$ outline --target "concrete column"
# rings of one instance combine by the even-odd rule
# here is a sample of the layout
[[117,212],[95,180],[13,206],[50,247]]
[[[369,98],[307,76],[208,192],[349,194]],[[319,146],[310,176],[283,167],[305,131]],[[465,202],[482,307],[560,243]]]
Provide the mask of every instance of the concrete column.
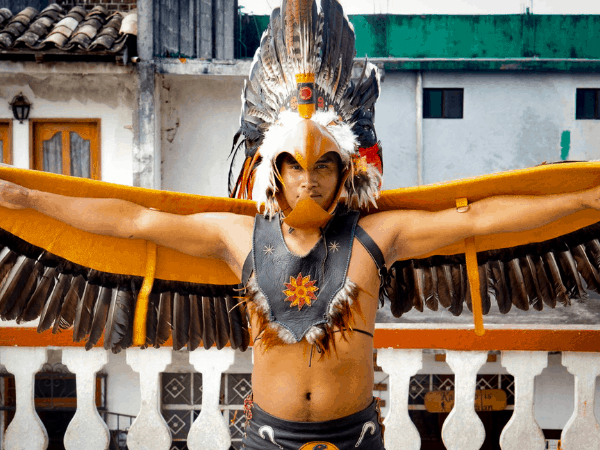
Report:
[[45,450],[48,445],[48,436],[45,428],[35,410],[34,399],[34,381],[35,375],[47,360],[47,352],[45,347],[5,347],[0,349],[1,361],[7,371],[15,375],[16,403],[15,416],[6,430],[5,439],[2,448],[6,450]]
[[487,359],[487,352],[475,352],[447,351],[447,362],[455,376],[455,401],[454,406],[444,423],[442,429],[442,437],[444,444],[448,450],[479,450],[485,441],[485,431],[484,426],[475,411],[476,375]]
[[411,376],[413,376],[422,368],[423,360],[422,350],[407,350],[388,348],[382,348],[377,350],[377,363],[389,377],[390,392],[389,390],[390,408],[384,420],[385,432],[385,447],[389,450],[420,450],[421,442],[419,432],[410,418],[408,411],[408,404],[410,381]]
[[139,98],[138,113],[139,117],[138,124],[138,145],[134,147],[133,164],[133,182],[134,186],[149,188],[156,188],[156,142],[155,138],[156,128],[155,87],[155,67],[153,59],[153,15],[152,0],[139,0],[138,5],[138,53],[140,61],[137,65]]

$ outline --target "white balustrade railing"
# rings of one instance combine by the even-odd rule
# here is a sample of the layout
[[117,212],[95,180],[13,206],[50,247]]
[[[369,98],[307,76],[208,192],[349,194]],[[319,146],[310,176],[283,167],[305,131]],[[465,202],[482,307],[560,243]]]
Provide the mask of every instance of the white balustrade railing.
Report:
[[[0,347],[0,365],[15,376],[16,400],[15,414],[3,437],[2,448],[7,450],[26,449],[47,449],[48,435],[35,410],[34,395],[34,377],[48,358],[46,348]],[[132,370],[140,374],[140,410],[127,435],[127,445],[130,450],[170,449],[173,438],[160,410],[160,377],[172,360],[172,350],[164,349],[130,349],[126,351],[126,361]],[[500,361],[508,373],[514,376],[514,413],[501,434],[499,443],[502,450],[541,450],[545,448],[545,440],[535,415],[535,379],[548,365],[548,352],[504,351]],[[107,352],[97,348],[89,352],[79,348],[62,348],[62,362],[77,378],[77,409],[64,437],[65,449],[95,450],[108,449],[109,433],[96,408],[95,376],[107,362]],[[441,429],[446,449],[479,450],[485,438],[485,430],[475,411],[476,376],[486,362],[488,351],[446,351],[446,362],[455,376],[454,406]],[[377,362],[389,376],[389,407],[384,421],[386,450],[417,450],[421,448],[421,438],[408,413],[410,380],[423,366],[423,350],[378,349]],[[189,362],[202,376],[203,399],[201,412],[191,427],[188,436],[188,447],[192,450],[229,450],[231,442],[227,423],[219,409],[219,398],[222,374],[233,364],[235,352],[231,349],[215,350],[199,349],[189,354]],[[600,449],[600,427],[595,415],[596,378],[600,375],[600,353],[563,352],[562,364],[574,378],[574,412],[564,427],[561,438],[563,450]]]

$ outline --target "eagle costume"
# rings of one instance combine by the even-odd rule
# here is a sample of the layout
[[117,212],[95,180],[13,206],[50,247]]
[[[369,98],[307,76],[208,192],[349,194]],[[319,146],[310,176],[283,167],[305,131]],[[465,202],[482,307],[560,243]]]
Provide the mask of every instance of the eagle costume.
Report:
[[[355,225],[358,216],[395,209],[418,209],[434,211],[455,207],[465,210],[471,202],[498,195],[541,195],[577,191],[596,186],[600,179],[600,163],[564,163],[501,173],[434,185],[380,192],[382,165],[381,150],[373,126],[375,102],[379,94],[378,68],[366,61],[360,78],[351,79],[355,53],[353,29],[337,0],[322,0],[320,14],[313,0],[285,1],[272,12],[270,23],[263,36],[243,92],[241,126],[233,141],[233,161],[243,160],[240,176],[230,178],[230,198],[214,198],[123,186],[41,172],[0,167],[0,178],[34,189],[75,197],[118,198],[170,213],[228,212],[255,216],[257,208],[264,217],[256,219],[261,233],[268,235],[268,224],[283,220],[292,228],[324,226],[341,214],[350,214]],[[88,349],[102,341],[105,348],[117,352],[132,345],[161,347],[172,336],[173,349],[229,346],[244,351],[249,345],[248,307],[261,313],[259,323],[266,336],[270,330],[273,345],[310,338],[309,326],[282,338],[271,303],[259,302],[260,280],[254,285],[247,274],[265,262],[250,257],[242,284],[223,261],[189,256],[148,242],[96,235],[76,229],[33,210],[2,210],[0,217],[0,318],[21,323],[39,318],[38,332],[52,329],[53,333],[73,327],[73,341],[85,341]],[[477,333],[483,333],[481,315],[489,312],[493,300],[503,314],[515,307],[525,311],[565,305],[586,295],[585,287],[600,292],[600,213],[587,209],[534,230],[477,237],[450,245],[413,260],[398,261],[388,267],[374,254],[381,279],[380,299],[388,298],[394,317],[415,310],[446,308],[454,315],[462,314],[465,305],[474,312]],[[338,144],[343,173],[333,204],[327,212],[309,199],[291,209],[283,197],[277,167],[281,137],[300,120],[310,119],[325,127]],[[344,297],[327,312],[313,335],[313,343],[327,348],[326,335],[334,327],[351,326],[353,287],[343,282],[328,291],[316,275],[285,273],[287,284],[271,293],[301,313],[324,298]],[[322,155],[298,153],[292,156],[304,167]],[[338,232],[350,239],[349,231],[340,226]],[[303,307],[295,296],[303,288]],[[333,257],[334,247],[326,246],[330,254],[318,258]],[[369,250],[368,235],[360,241]]]

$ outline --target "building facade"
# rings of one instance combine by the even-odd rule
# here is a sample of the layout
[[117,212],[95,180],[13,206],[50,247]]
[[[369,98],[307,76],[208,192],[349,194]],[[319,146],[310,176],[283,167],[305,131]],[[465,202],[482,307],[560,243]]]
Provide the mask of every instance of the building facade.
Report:
[[[3,161],[18,167],[58,171],[44,152],[60,146],[61,173],[71,174],[74,148],[89,151],[90,177],[115,183],[205,195],[227,196],[228,153],[239,124],[240,96],[252,55],[269,18],[239,15],[236,3],[229,0],[179,2],[140,2],[135,13],[136,31],[119,30],[120,35],[137,36],[137,42],[94,52],[91,47],[37,46],[77,6],[65,3],[52,27],[31,46],[12,43],[0,48],[0,97],[7,106],[0,110],[0,135]],[[353,16],[359,56],[366,55],[382,69],[382,92],[376,108],[376,129],[384,151],[384,189],[394,189],[534,166],[546,162],[599,159],[600,146],[600,16],[511,16]],[[388,345],[379,345],[374,393],[386,401],[383,413],[396,421],[388,423],[388,448],[441,449],[453,442],[451,418],[432,394],[459,391],[470,378],[459,369],[453,346],[418,350],[387,340]],[[480,391],[500,391],[507,397],[504,408],[478,410],[485,432],[484,450],[500,448],[501,433],[517,408],[516,398],[535,403],[534,417],[524,421],[544,431],[544,445],[553,445],[578,417],[583,377],[566,355],[529,347],[535,360],[524,374],[509,364],[510,356],[490,347],[468,355],[463,365],[478,368],[470,386]],[[231,351],[231,363],[215,373],[225,374],[217,385],[202,386],[209,375],[198,362],[185,350],[146,358],[160,368],[158,405],[172,437],[170,448],[184,448],[194,421],[210,420],[200,416],[204,395],[218,395],[218,410],[225,412],[234,448],[240,448],[243,397],[251,390],[252,349],[244,353]],[[103,399],[96,402],[111,431],[113,447],[124,443],[124,434],[152,396],[138,374],[145,363],[123,352],[107,356],[94,392]],[[517,328],[598,331],[600,311],[593,298],[564,310],[502,316],[494,310],[486,321],[501,330]],[[393,321],[388,309],[380,311],[377,330],[450,330],[466,328],[470,317],[455,318],[446,312],[412,313]],[[61,448],[62,436],[76,409],[66,401],[47,410],[38,399],[36,404],[50,437],[50,448]],[[38,349],[48,347],[43,374],[75,374],[67,356],[70,350],[48,333],[33,340]],[[7,105],[21,92],[31,104],[30,118],[19,123]],[[405,405],[420,438],[395,430],[395,424],[409,424],[389,404]],[[10,380],[3,387],[5,430],[14,411]],[[3,323],[16,336],[32,333],[32,324]],[[104,9],[103,26],[120,11],[125,20],[132,4],[123,2],[117,13]],[[518,393],[514,378],[529,376],[532,381],[531,390]],[[0,41],[10,22],[22,10],[15,7],[0,26]],[[587,401],[600,395],[594,376]],[[83,4],[82,21],[88,20],[94,4]],[[40,4],[37,13],[29,13],[32,24],[49,5]],[[58,413],[62,407],[61,426],[44,410]],[[408,351],[387,357],[389,345]],[[39,399],[49,395],[38,380]],[[475,418],[464,416],[462,425],[476,424]],[[589,366],[600,372],[597,354]],[[401,367],[414,371],[399,379]],[[600,415],[598,404],[587,417]],[[393,437],[405,434],[406,443]],[[594,430],[583,433],[595,439]],[[80,27],[72,27],[73,39]],[[540,436],[527,430],[524,436]],[[573,349],[590,351],[585,345]]]

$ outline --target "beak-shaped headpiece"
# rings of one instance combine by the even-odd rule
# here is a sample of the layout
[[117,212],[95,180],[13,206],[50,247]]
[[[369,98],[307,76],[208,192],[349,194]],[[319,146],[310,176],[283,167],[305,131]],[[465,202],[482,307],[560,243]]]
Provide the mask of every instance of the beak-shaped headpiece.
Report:
[[[260,205],[264,204],[264,213],[271,217],[278,211],[283,211],[286,223],[296,228],[320,226],[328,221],[345,190],[347,206],[355,210],[375,203],[381,183],[381,150],[373,128],[374,106],[380,92],[379,73],[375,66],[365,61],[361,78],[355,82],[351,80],[355,54],[355,36],[353,28],[337,0],[322,0],[319,14],[314,0],[283,0],[281,8],[277,8],[272,12],[269,25],[262,38],[251,68],[249,80],[245,85],[242,97],[241,127],[235,137],[232,152],[236,153],[244,145],[246,159],[236,183],[232,183],[230,170],[230,193],[232,197],[253,198]],[[326,211],[310,199],[300,203],[292,210],[281,194],[282,185],[278,179],[276,159],[285,150],[281,144],[288,134],[307,119],[315,124],[315,132],[306,134],[309,138],[319,133],[332,139],[336,144],[327,150],[337,152],[342,162],[342,174],[334,202]],[[324,154],[324,149],[307,142],[297,145],[292,156],[305,168]]]

